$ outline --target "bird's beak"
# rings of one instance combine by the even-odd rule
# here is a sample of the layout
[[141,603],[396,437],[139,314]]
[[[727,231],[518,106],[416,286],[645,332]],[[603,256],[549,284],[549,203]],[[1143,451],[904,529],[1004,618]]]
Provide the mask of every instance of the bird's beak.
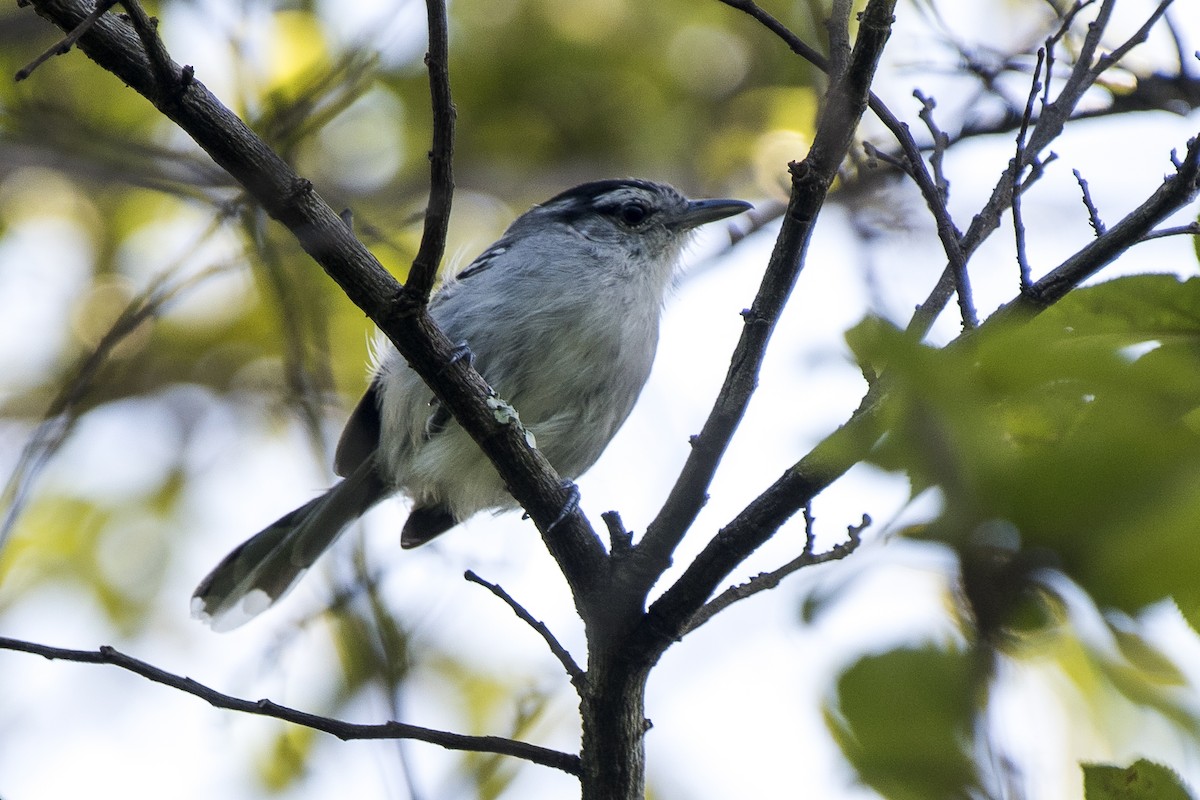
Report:
[[707,223],[733,216],[753,208],[752,204],[744,201],[732,199],[707,199],[688,201],[687,209],[680,215],[675,224],[680,230],[688,230]]

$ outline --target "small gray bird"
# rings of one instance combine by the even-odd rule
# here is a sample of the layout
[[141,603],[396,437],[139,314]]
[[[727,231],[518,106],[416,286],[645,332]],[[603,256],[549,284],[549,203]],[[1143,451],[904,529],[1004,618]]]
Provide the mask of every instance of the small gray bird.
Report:
[[[476,368],[502,398],[512,405],[548,460],[565,479],[575,478],[593,465],[631,411],[652,367],[664,297],[690,232],[698,226],[743,212],[752,206],[740,200],[689,200],[668,185],[633,179],[590,182],[566,191],[520,216],[498,241],[455,277],[446,281],[430,302],[429,312],[448,337],[468,347]],[[371,385],[350,417],[336,451],[335,470],[343,479],[323,494],[286,515],[233,550],[199,585],[192,600],[192,614],[221,632],[238,626],[277,601],[354,520],[387,496],[403,492],[413,505],[401,535],[401,547],[412,548],[431,540],[481,510],[516,507],[492,464],[389,342],[382,343]]]

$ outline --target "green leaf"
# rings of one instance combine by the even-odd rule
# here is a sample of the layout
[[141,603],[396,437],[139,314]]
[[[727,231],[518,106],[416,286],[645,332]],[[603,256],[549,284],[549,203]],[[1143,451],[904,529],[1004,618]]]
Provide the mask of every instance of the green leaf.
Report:
[[1195,796],[1184,785],[1177,774],[1168,768],[1142,758],[1127,768],[1100,764],[1086,764],[1082,766],[1084,773],[1085,800],[1194,800]]
[[1131,613],[1171,595],[1195,628],[1200,622],[1200,549],[1195,546],[1200,511],[1200,278],[1182,282],[1169,275],[1140,275],[1078,290],[1034,319],[1018,325],[987,326],[959,345],[939,350],[922,345],[883,323],[868,320],[847,337],[864,370],[883,370],[890,389],[883,411],[888,434],[872,457],[879,466],[908,473],[916,489],[937,485],[946,501],[943,513],[924,533],[966,554],[988,528],[1005,527],[1015,532],[1011,559],[1026,570],[997,572],[1014,585],[1017,598],[1025,574],[1041,566],[1056,566],[1084,588],[1098,604]]
[[272,793],[280,793],[293,786],[304,776],[316,740],[316,731],[310,728],[288,725],[273,739],[269,748],[258,763],[258,776],[263,786]]
[[826,709],[825,716],[829,728],[861,780],[891,800],[928,800],[967,796],[978,784],[976,767],[971,755],[977,685],[971,654],[926,648],[900,650],[863,658],[842,675],[838,684],[838,709]]

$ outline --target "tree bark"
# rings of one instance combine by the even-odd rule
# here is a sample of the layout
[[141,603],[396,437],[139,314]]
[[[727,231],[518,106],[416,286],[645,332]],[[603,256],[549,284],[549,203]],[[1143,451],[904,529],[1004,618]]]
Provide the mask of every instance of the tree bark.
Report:
[[622,657],[622,648],[611,648],[589,664],[587,684],[581,694],[582,738],[581,800],[642,800],[645,792],[645,760],[644,735],[651,725],[645,716],[645,688],[650,666],[631,663]]

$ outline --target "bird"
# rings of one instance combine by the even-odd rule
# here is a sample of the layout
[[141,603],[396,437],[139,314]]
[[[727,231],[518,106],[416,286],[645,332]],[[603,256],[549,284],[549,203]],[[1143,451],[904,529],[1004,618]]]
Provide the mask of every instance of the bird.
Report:
[[[640,179],[610,179],[583,183],[560,193],[520,215],[494,244],[456,275],[445,279],[428,304],[429,314],[503,400],[515,408],[535,444],[563,479],[574,479],[593,465],[627,418],[650,373],[657,346],[662,308],[686,242],[696,227],[750,210],[752,204],[734,199],[691,200],[669,185]],[[421,546],[482,510],[499,511],[517,506],[493,465],[388,340],[378,342],[370,385],[348,419],[335,453],[334,470],[342,478],[333,487],[277,520],[233,550],[201,581],[192,598],[192,615],[219,631],[234,630],[278,601],[350,524],[385,498],[401,493],[412,502],[400,535],[401,548]]]

